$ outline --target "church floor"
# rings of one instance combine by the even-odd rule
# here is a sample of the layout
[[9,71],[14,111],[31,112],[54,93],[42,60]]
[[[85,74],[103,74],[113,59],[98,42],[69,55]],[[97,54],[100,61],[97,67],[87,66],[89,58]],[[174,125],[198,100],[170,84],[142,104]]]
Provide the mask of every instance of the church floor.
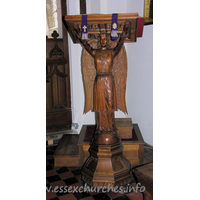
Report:
[[[55,168],[54,165],[54,160],[53,155],[56,148],[56,146],[52,146],[54,147],[47,147],[46,150],[46,199],[49,200],[113,200],[143,200],[143,196],[142,193],[138,192],[132,192],[132,191],[124,193],[117,193],[110,191],[105,193],[105,190],[103,193],[102,191],[98,192],[83,192],[79,193],[77,192],[81,186],[84,188],[84,185],[81,180],[81,176],[80,174],[81,168],[79,167],[69,167]],[[145,145],[144,152],[144,160],[143,164],[148,163],[153,161],[153,149]],[[134,179],[133,179],[131,184],[129,188],[133,187],[136,188],[136,183]],[[71,189],[75,189],[75,192],[70,192],[70,187],[71,185]],[[51,190],[48,192],[49,188]],[[53,192],[53,190],[55,191],[57,192]]]

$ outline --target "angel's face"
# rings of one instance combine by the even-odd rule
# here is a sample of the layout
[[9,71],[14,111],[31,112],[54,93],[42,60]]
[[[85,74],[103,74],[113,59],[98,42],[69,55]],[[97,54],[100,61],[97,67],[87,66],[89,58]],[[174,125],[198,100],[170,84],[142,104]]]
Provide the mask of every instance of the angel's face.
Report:
[[106,34],[102,34],[101,37],[101,38],[100,42],[102,47],[106,47],[107,41]]

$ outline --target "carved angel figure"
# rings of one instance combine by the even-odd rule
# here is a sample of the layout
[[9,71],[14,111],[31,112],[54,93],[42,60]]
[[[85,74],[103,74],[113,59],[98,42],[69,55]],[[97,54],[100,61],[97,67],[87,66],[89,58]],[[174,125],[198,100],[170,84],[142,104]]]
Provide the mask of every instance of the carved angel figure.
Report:
[[98,40],[92,40],[88,43],[84,40],[81,39],[81,34],[77,24],[74,22],[74,28],[79,39],[84,48],[82,55],[82,68],[85,91],[86,100],[84,114],[91,110],[97,114],[97,124],[96,133],[115,133],[117,129],[115,124],[114,115],[114,111],[117,111],[118,108],[127,114],[125,99],[126,81],[127,71],[127,61],[125,48],[123,44],[128,32],[129,26],[129,22],[126,22],[124,26],[123,31],[120,36],[117,42],[112,42],[111,47],[112,48],[108,48],[107,41],[106,33],[101,33],[100,38],[100,49],[97,48]]

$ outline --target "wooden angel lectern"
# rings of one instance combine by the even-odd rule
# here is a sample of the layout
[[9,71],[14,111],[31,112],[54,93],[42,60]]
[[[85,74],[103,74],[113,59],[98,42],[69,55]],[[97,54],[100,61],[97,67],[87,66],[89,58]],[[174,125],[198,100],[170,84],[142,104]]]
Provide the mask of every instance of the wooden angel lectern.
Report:
[[[141,37],[144,23],[144,18],[135,13],[127,14],[101,14],[87,15],[85,24],[83,24],[83,15],[78,15],[66,16],[64,21],[70,35],[74,43],[80,43],[83,45],[82,60],[82,69],[85,92],[85,113],[91,110],[96,113],[96,130],[92,140],[91,140],[89,149],[90,155],[83,165],[81,173],[83,181],[89,185],[95,187],[108,187],[125,186],[131,182],[132,175],[130,162],[122,155],[122,144],[117,132],[114,115],[114,111],[121,110],[127,114],[125,99],[127,68],[127,64],[126,51],[124,46],[124,42],[136,42],[137,37]],[[113,15],[118,20],[113,22]]]

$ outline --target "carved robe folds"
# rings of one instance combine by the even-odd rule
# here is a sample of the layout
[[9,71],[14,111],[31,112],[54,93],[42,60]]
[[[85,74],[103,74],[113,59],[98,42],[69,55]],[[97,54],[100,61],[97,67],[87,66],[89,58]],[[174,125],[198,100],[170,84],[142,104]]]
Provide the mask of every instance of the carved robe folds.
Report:
[[[116,131],[116,127],[114,117],[114,111],[117,111],[117,108],[121,109],[122,111],[127,112],[125,100],[126,81],[127,71],[127,67],[126,54],[124,45],[121,50],[113,61],[112,53],[111,49],[97,51],[94,59],[89,55],[85,49],[83,49],[82,60],[83,77],[85,89],[85,113],[91,110],[97,113],[97,132],[112,132]],[[95,50],[97,47],[97,40],[91,40],[90,44]],[[111,48],[116,46],[117,42],[111,42]]]

